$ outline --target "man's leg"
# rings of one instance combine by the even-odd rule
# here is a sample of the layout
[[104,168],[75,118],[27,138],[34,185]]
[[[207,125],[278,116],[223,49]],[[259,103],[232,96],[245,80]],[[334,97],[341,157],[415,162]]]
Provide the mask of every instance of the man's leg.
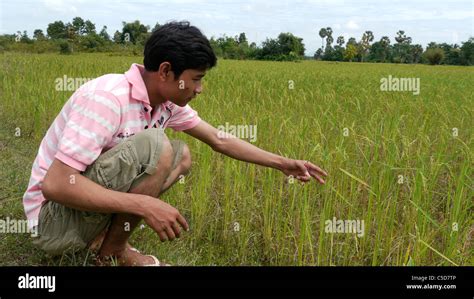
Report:
[[[167,190],[179,179],[180,175],[186,175],[189,171],[192,163],[190,151],[187,145],[183,143],[182,148],[182,152],[181,159],[178,163],[176,167],[171,172],[164,183],[160,192],[160,195],[164,193]],[[174,148],[179,146],[176,142],[181,142],[175,140],[171,142]]]
[[[148,195],[154,197],[158,197],[168,189],[178,180],[179,176],[188,172],[191,166],[191,156],[188,147],[184,144],[182,145],[182,152],[181,159],[173,170],[171,170],[173,159],[173,147],[177,144],[174,140],[172,146],[165,135],[162,151],[157,166],[156,174],[148,176],[128,192],[132,193]],[[127,265],[134,264],[138,265],[149,264],[153,262],[152,258],[140,254],[134,251],[127,250],[127,241],[135,228],[141,220],[141,217],[130,214],[115,214],[110,225],[101,247],[99,254],[100,257],[110,256],[114,256],[120,259],[123,264]]]

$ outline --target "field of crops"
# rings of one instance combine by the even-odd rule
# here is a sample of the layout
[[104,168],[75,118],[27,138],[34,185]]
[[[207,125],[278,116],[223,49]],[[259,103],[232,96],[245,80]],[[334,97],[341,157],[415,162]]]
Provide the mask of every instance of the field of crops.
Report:
[[[303,186],[274,170],[237,161],[214,152],[206,145],[184,134],[167,131],[168,136],[185,140],[191,149],[193,164],[191,173],[161,198],[176,206],[190,223],[191,231],[176,241],[163,244],[150,228],[144,227],[133,234],[131,244],[142,251],[176,265],[473,265],[472,240],[474,236],[473,207],[473,130],[474,68],[465,67],[355,63],[222,61],[204,78],[204,93],[190,103],[203,119],[216,126],[227,124],[258,127],[254,145],[291,158],[310,160],[330,173],[323,187],[314,181]],[[133,62],[141,62],[141,57],[125,57],[100,54],[60,55],[33,55],[4,53],[1,59],[0,124],[0,218],[25,218],[21,201],[29,179],[31,167],[42,138],[64,103],[74,91],[56,90],[56,78],[92,78],[108,73],[124,73]],[[92,260],[87,252],[67,253],[60,257],[52,258],[34,248],[28,234],[0,234],[0,265],[92,265]],[[409,91],[380,91],[381,79],[389,77],[420,78],[419,96]],[[363,234],[327,231],[327,220],[356,220],[364,224]]]

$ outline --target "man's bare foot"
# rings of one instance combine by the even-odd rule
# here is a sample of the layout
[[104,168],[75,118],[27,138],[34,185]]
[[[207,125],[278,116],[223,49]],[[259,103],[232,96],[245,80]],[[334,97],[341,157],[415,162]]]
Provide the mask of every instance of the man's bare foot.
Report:
[[161,263],[155,256],[141,254],[138,250],[134,248],[127,242],[124,248],[107,248],[102,246],[107,232],[107,228],[97,236],[95,238],[89,245],[89,249],[97,254],[96,264],[100,266],[104,265],[132,266],[168,266],[168,264]]

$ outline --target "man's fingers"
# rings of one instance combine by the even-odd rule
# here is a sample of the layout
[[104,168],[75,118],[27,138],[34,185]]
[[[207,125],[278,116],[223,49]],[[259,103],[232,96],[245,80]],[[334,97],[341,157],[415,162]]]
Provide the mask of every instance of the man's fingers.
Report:
[[325,182],[321,175],[313,171],[311,171],[311,176],[315,179],[319,181],[319,183],[324,184]]
[[[302,162],[297,163],[297,165],[303,173],[304,173],[306,177],[310,175],[306,166],[306,165],[304,161],[300,161]],[[300,176],[298,177],[303,177],[301,176]]]
[[166,232],[163,230],[162,230],[158,232],[158,234],[160,238],[161,241],[163,242],[168,240]]
[[168,237],[168,238],[170,241],[175,239],[176,237],[176,236],[172,228],[168,226],[166,228],[166,233]]
[[189,226],[187,222],[184,217],[180,214],[179,214],[177,218],[178,223],[187,231],[189,231]]
[[316,178],[314,179],[317,179],[321,184],[325,184],[325,182],[322,177],[321,177],[318,175],[313,176]]
[[173,224],[172,222],[172,227],[173,231],[178,239],[180,236],[181,230],[179,226],[175,221]]
[[310,181],[311,177],[312,176],[297,176],[296,178],[301,181],[306,182]]
[[327,173],[319,167],[310,162],[308,162],[304,165],[309,166],[310,173],[312,169],[314,172],[317,172],[325,176],[327,176]]

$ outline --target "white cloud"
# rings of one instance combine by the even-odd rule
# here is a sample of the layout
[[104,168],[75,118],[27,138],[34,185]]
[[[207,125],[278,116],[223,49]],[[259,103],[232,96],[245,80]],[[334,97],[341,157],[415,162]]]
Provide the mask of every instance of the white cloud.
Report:
[[[65,13],[71,12],[73,13],[77,12],[77,8],[71,3],[74,3],[73,1],[63,0],[43,0],[43,3],[47,9],[52,10],[56,12]],[[83,2],[81,1],[76,1],[75,3],[80,2]]]
[[347,22],[345,26],[347,27],[345,28],[352,30],[356,30],[360,28],[360,26],[353,20],[351,20]]

